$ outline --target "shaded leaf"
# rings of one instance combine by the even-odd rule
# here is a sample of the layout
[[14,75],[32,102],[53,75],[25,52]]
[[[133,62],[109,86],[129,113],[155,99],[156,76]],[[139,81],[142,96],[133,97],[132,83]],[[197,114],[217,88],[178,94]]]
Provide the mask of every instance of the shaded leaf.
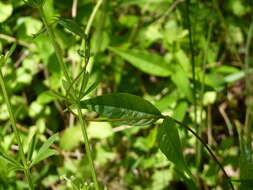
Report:
[[18,162],[14,159],[8,155],[4,153],[1,151],[0,152],[0,157],[3,158],[3,159],[14,167],[17,168],[22,168],[23,170],[23,166]]
[[177,129],[173,120],[167,117],[167,118],[164,119],[163,123],[159,126],[158,131],[158,138],[157,138],[159,145],[160,150],[164,153],[168,160],[169,160],[175,164],[176,168],[186,172],[191,176],[191,174],[185,162],[182,151],[181,144],[179,136]]
[[191,87],[190,86],[190,82],[187,76],[187,72],[185,72],[183,68],[181,66],[177,65],[174,67],[176,68],[176,72],[172,75],[172,79],[173,81],[176,85],[180,91],[182,95],[185,95],[187,97],[189,101],[191,101],[193,100]]
[[9,51],[8,50],[5,56],[5,61],[7,61],[8,57],[9,59],[11,55],[12,55],[16,48],[16,44],[14,43],[11,47]]
[[58,23],[59,24],[70,31],[71,32],[81,37],[82,38],[84,38],[85,37],[84,32],[82,29],[74,20],[68,19],[59,18]]
[[142,71],[148,74],[161,77],[166,77],[172,74],[172,71],[169,65],[162,57],[157,54],[152,53],[144,51],[134,50],[122,50],[118,48],[110,47],[109,49],[120,56],[124,59],[128,61],[128,62]]
[[[141,126],[142,125],[148,125],[153,123],[158,119],[150,119],[149,117],[157,116],[161,115],[160,111],[150,103],[144,99],[140,97],[133,95],[125,93],[116,93],[112,94],[109,94],[89,99],[81,102],[81,107],[89,110],[94,111],[108,118],[112,119],[116,119],[127,120],[125,121],[117,121],[117,123],[122,124]],[[132,118],[144,118],[139,120],[135,120]]]
[[88,87],[88,88],[85,92],[80,94],[80,99],[82,99],[83,98],[95,89],[97,89],[95,88],[99,85],[100,81],[95,81],[92,85]]
[[238,189],[241,190],[251,190],[253,186],[253,163],[251,145],[249,144],[248,146],[247,144],[243,138],[241,134],[240,135],[240,156],[239,160],[240,170],[240,179],[241,183]]

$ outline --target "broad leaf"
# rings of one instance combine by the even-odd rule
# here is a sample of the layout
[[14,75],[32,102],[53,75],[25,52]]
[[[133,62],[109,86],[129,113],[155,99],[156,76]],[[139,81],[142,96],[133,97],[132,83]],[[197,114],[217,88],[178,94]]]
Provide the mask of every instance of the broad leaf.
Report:
[[39,150],[38,153],[32,162],[31,166],[32,166],[38,163],[48,157],[53,155],[57,153],[57,151],[50,149],[49,148],[53,143],[59,136],[58,134],[55,134],[52,136],[45,142],[43,144]]
[[[157,120],[156,118],[150,118],[152,117],[156,117],[158,118],[161,114],[159,110],[150,103],[144,99],[140,97],[133,95],[125,93],[115,93],[113,94],[109,94],[89,99],[81,102],[81,107],[89,110],[94,111],[108,118],[120,120],[116,123],[122,124],[133,125],[138,126],[151,124]],[[141,117],[143,119],[137,119]]]
[[182,171],[184,171],[188,173],[191,177],[191,174],[189,170],[186,165],[183,155],[182,151],[181,144],[179,136],[177,129],[173,120],[167,117],[167,118],[164,119],[163,123],[159,126],[158,131],[158,141],[160,150],[164,153],[168,160],[169,160],[175,164],[176,168]]
[[109,49],[120,56],[124,59],[128,61],[128,62],[142,71],[148,74],[161,77],[166,77],[172,74],[172,71],[170,66],[169,65],[162,57],[157,54],[152,53],[144,51],[134,50],[122,50],[118,48],[110,47]]

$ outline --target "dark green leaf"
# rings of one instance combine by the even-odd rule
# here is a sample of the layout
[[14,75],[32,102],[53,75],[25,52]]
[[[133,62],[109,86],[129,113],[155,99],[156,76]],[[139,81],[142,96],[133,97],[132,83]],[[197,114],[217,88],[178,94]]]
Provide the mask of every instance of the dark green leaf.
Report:
[[[116,93],[100,96],[83,101],[81,103],[82,108],[88,109],[88,110],[97,112],[103,116],[107,117],[111,119],[116,119],[125,120],[127,121],[118,121],[117,123],[121,124],[134,125],[138,126],[151,124],[158,119],[150,119],[150,117],[157,117],[161,115],[160,111],[150,103],[140,97],[133,95],[125,93]],[[135,120],[132,118],[142,118],[144,119]]]
[[241,190],[251,190],[253,186],[253,163],[251,145],[249,144],[248,146],[247,144],[243,138],[241,134],[240,135],[240,157],[239,161],[240,169],[240,179],[241,183],[238,189]]
[[29,145],[28,153],[27,157],[27,161],[28,159],[30,161],[32,157],[34,151],[37,143],[37,134],[36,131],[32,137],[32,139]]
[[100,82],[101,81],[97,81],[95,82],[90,86],[88,88],[85,92],[81,94],[80,99],[81,99],[87,95],[91,92],[97,87]]
[[84,31],[82,29],[74,20],[68,19],[59,18],[58,23],[63,26],[63,27],[67,29],[71,32],[81,37],[82,38],[84,38],[85,34],[84,36]]
[[191,174],[185,162],[182,151],[181,144],[177,128],[176,129],[176,125],[173,120],[167,117],[167,118],[164,119],[163,123],[159,126],[158,131],[158,141],[160,150],[164,153],[168,160],[169,160],[175,164],[176,168],[186,172],[191,176]]
[[165,61],[162,57],[157,54],[152,53],[144,51],[134,50],[122,50],[118,48],[112,47],[109,48],[109,49],[120,56],[124,59],[126,60],[134,66],[146,73],[149,74],[156,76],[162,77],[166,77],[172,74],[171,66],[166,62]]
[[16,44],[13,44],[10,49],[6,54],[5,56],[5,60],[8,60],[6,59],[10,58],[11,54],[12,55],[16,48]]
[[19,168],[23,168],[23,166],[18,162],[14,159],[6,154],[2,152],[2,149],[0,152],[0,157],[4,158],[3,159],[14,167]]

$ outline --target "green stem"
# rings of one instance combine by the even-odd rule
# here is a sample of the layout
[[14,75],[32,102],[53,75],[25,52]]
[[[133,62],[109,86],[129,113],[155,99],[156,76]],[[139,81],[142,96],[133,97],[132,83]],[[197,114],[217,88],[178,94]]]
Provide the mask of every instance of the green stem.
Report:
[[30,189],[32,190],[34,189],[32,180],[30,171],[28,167],[28,165],[23,148],[23,146],[19,132],[16,126],[16,122],[15,120],[14,113],[13,113],[10,101],[6,88],[3,75],[1,69],[0,71],[0,83],[2,90],[4,99],[7,105],[8,110],[10,118],[10,119],[14,133],[16,139],[18,144],[19,150],[21,157],[24,168],[24,172],[26,177],[29,184]]
[[91,27],[94,20],[96,14],[103,1],[104,0],[98,0],[98,1],[95,6],[90,17],[89,18],[86,29],[85,30],[85,34],[88,36],[90,32]]
[[[66,78],[69,85],[69,86],[73,87],[72,85],[73,82],[70,77],[67,70],[67,67],[62,58],[63,56],[60,48],[56,40],[55,35],[52,29],[48,23],[47,21],[42,7],[40,7],[39,10],[40,14],[48,32],[50,38],[54,47],[55,51],[58,61],[60,64],[64,74],[65,78]],[[98,182],[94,165],[91,153],[91,147],[89,142],[87,133],[86,129],[86,125],[84,119],[82,118],[82,114],[81,109],[78,105],[78,115],[81,125],[82,132],[86,149],[87,155],[88,155],[89,165],[92,175],[93,181],[95,185],[96,190],[99,190],[99,186]],[[75,94],[73,95],[76,97],[74,97],[76,101],[79,101]]]
[[99,190],[99,186],[97,178],[95,169],[93,161],[91,148],[88,137],[86,129],[86,125],[85,121],[82,116],[81,108],[78,105],[78,116],[81,123],[81,128],[84,141],[87,154],[88,158],[90,164],[89,164],[92,175],[93,181],[95,185],[96,190]]
[[[199,136],[201,136],[201,129],[197,124],[197,109],[196,90],[196,83],[195,64],[195,52],[193,43],[192,30],[190,14],[190,0],[186,0],[186,13],[187,25],[189,33],[188,37],[189,39],[189,43],[191,55],[191,62],[190,60],[192,67],[192,76],[193,88],[192,92],[193,96],[194,116],[194,120],[193,122]],[[201,161],[201,146],[199,142],[197,140],[196,147],[196,164],[199,171],[199,169]]]
[[[246,44],[245,61],[244,59],[245,64],[245,68],[244,68],[246,76],[245,75],[246,91],[246,97],[251,95],[252,90],[251,87],[252,82],[251,82],[249,77],[250,69],[250,49],[252,41],[253,31],[253,15],[251,24],[249,28]],[[253,114],[252,109],[253,104],[247,101],[248,98],[246,98],[246,103],[245,101],[246,106],[247,106],[245,123],[247,144],[251,144],[251,133],[252,117]]]
[[46,28],[49,35],[51,41],[55,50],[56,56],[58,61],[60,65],[62,70],[63,70],[64,75],[69,84],[71,83],[71,79],[68,73],[68,71],[67,67],[62,58],[62,52],[59,45],[56,40],[56,37],[53,30],[52,29],[47,20],[44,12],[43,7],[39,7],[38,10],[39,8],[40,15]]

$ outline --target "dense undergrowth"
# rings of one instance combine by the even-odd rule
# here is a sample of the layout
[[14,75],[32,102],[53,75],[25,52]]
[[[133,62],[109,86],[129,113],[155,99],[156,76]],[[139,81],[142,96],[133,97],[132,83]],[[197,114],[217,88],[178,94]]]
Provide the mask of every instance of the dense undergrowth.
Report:
[[0,105],[0,190],[44,189],[75,190],[148,190],[187,189],[191,190],[228,189],[253,190],[252,130],[253,118],[252,49],[253,21],[253,3],[249,0],[206,1],[196,0],[51,0],[1,0],[0,5],[0,84],[1,88]]

